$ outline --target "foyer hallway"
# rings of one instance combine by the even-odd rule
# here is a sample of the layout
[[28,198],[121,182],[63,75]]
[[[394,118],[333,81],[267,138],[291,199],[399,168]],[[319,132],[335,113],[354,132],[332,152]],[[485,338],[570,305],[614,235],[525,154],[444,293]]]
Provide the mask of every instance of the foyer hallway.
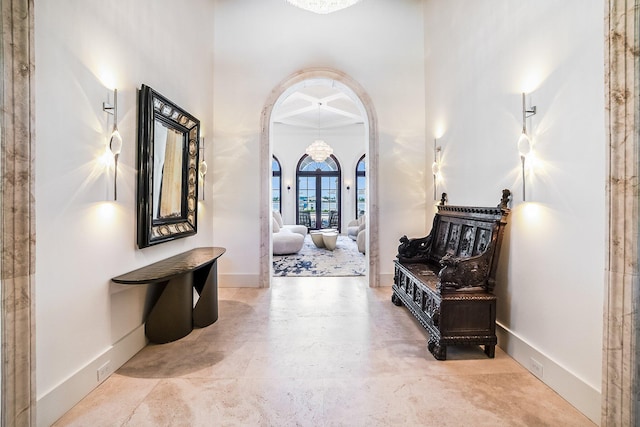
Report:
[[450,348],[447,361],[437,362],[426,349],[427,334],[406,310],[390,303],[390,287],[373,289],[368,287],[366,277],[288,278],[273,278],[271,289],[223,288],[219,290],[220,319],[209,327],[195,330],[185,338],[169,344],[147,346],[58,421],[55,426],[434,426],[590,426],[594,424],[497,347],[495,359],[487,359],[480,348]]

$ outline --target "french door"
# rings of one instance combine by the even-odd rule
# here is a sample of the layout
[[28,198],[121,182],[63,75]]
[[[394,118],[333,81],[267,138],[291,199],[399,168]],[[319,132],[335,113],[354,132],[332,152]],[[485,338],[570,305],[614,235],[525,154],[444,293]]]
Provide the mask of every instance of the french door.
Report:
[[340,166],[333,155],[322,162],[316,162],[306,155],[300,160],[297,172],[297,211],[298,223],[306,226],[311,229],[334,228],[339,228],[340,208]]

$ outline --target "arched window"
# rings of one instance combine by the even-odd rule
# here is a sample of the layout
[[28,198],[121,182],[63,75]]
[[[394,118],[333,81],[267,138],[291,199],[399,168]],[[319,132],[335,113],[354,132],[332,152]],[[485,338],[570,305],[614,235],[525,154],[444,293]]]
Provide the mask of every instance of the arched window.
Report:
[[297,202],[297,215],[299,224],[305,225],[311,229],[333,228],[340,229],[340,195],[341,173],[339,164],[335,156],[331,156],[321,162],[317,162],[305,154],[299,161],[296,174],[297,182],[296,198]]
[[365,155],[362,155],[358,162],[356,166],[355,179],[355,196],[356,218],[360,217],[364,213],[366,209],[366,170]]
[[272,162],[272,210],[275,211],[281,212],[282,188],[282,177],[281,166],[279,160],[273,155]]

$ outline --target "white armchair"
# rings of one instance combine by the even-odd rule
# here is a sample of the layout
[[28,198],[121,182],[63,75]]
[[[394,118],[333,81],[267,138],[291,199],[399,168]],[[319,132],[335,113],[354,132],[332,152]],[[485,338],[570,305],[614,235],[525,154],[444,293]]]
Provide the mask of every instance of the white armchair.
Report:
[[361,253],[365,253],[366,247],[366,215],[361,215],[358,219],[351,221],[347,224],[347,236],[356,241],[358,249]]
[[306,236],[308,230],[307,226],[294,224],[289,225],[284,223],[281,214],[277,211],[273,211],[273,218],[278,224],[280,229],[285,229],[301,235]]

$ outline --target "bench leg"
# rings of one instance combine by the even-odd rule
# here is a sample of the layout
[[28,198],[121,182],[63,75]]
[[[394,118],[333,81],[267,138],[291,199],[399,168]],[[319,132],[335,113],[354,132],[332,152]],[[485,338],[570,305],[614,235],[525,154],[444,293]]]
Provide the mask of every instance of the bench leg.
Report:
[[495,356],[495,345],[485,345],[484,353],[490,358],[494,358]]
[[439,344],[434,340],[430,339],[428,343],[428,349],[434,357],[435,359],[440,360],[446,360],[447,351],[446,346],[443,346]]
[[395,292],[394,292],[391,297],[391,300],[394,305],[398,306],[402,306],[402,302],[398,296],[397,296]]

